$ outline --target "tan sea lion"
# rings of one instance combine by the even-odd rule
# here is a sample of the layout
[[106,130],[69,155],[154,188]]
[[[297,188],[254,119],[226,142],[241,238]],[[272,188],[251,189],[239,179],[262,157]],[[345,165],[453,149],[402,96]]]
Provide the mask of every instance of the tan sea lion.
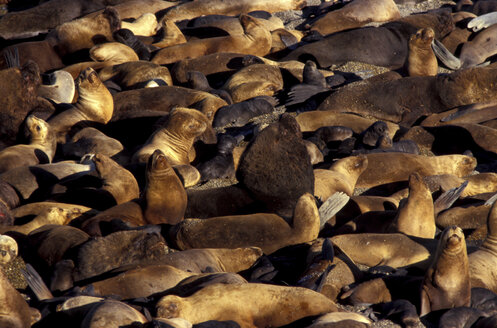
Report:
[[234,103],[258,96],[273,96],[278,91],[282,90],[283,86],[283,79],[279,68],[275,66],[260,64],[254,64],[243,68],[229,78],[223,86],[222,89],[228,91]]
[[432,263],[426,273],[422,284],[421,297],[420,316],[423,316],[433,311],[461,306],[469,306],[471,299],[471,286],[469,270],[468,258],[465,239],[462,229],[453,226],[445,229],[442,234]]
[[356,182],[359,177],[366,169],[368,165],[368,161],[366,156],[362,155],[363,156],[352,156],[336,161],[328,170],[320,169],[315,169],[314,172],[315,182],[314,195],[324,201],[336,192],[343,192],[349,196],[352,196],[354,191]]
[[430,190],[419,173],[415,172],[409,176],[409,195],[406,202],[400,204],[397,214],[390,229],[392,231],[404,233],[407,235],[423,238],[434,238],[436,233],[435,216],[432,196]]
[[321,35],[325,35],[349,29],[360,27],[371,22],[385,22],[398,19],[401,17],[400,13],[394,1],[390,0],[360,0],[362,1],[349,3],[340,9],[331,11],[312,24],[311,30],[319,32]]
[[91,68],[86,68],[75,81],[78,94],[77,102],[70,108],[50,118],[48,122],[57,134],[57,138],[60,142],[65,140],[65,135],[73,125],[81,121],[92,121],[105,124],[111,119],[113,112],[113,100],[112,96],[108,90],[98,77],[97,73]]
[[[195,324],[210,320],[233,320],[243,327],[254,327],[283,326],[304,317],[337,311],[336,305],[325,296],[308,289],[299,287],[291,287],[262,284],[251,283],[247,284],[236,284],[232,285],[216,284],[205,287],[189,297],[180,297],[173,295],[169,295],[160,299],[156,306],[158,317],[169,318],[181,317]],[[206,301],[209,306],[208,312],[201,306]],[[251,293],[258,296],[254,298]]]
[[154,79],[160,79],[167,83],[169,86],[173,85],[171,76],[167,67],[162,66],[145,61],[132,61],[103,68],[99,72],[99,77],[102,81],[106,81],[110,79],[125,89],[132,89],[138,87],[144,83]]
[[210,125],[209,119],[202,113],[195,109],[177,107],[170,112],[167,122],[160,128],[154,132],[146,142],[132,157],[132,161],[136,163],[142,163],[147,161],[149,157],[156,149],[160,149],[165,155],[170,165],[182,165],[189,164],[191,160],[187,157],[193,145],[195,138],[201,135]]
[[207,219],[186,219],[171,229],[170,233],[176,244],[180,249],[222,247],[233,248],[247,246],[259,246],[267,255],[285,246],[311,241],[317,237],[320,227],[319,215],[313,195],[307,193],[300,197],[295,208],[292,225],[288,224],[284,219],[277,215],[263,213],[235,216],[216,217]]
[[409,38],[408,64],[407,65],[409,76],[435,76],[438,72],[438,64],[437,59],[431,47],[431,44],[435,36],[435,32],[430,28],[425,28],[419,30]]
[[244,34],[217,37],[193,40],[186,43],[172,46],[158,50],[150,61],[162,65],[174,63],[185,58],[194,58],[219,52],[235,52],[263,56],[270,52],[271,44],[271,36],[270,32],[252,17],[247,15],[240,15],[240,21],[244,30]]
[[399,181],[407,181],[410,173],[417,172],[423,176],[441,174],[454,174],[460,177],[465,176],[470,174],[476,166],[476,158],[463,155],[450,155],[429,157],[427,156],[402,153],[378,153],[376,154],[367,154],[368,162],[368,168],[362,173],[357,182],[356,186],[366,188]]
[[81,323],[81,327],[88,328],[100,328],[116,326],[124,326],[136,323],[140,323],[144,324],[148,321],[144,315],[132,307],[122,302],[111,300],[105,300],[105,301],[93,303],[93,306]]
[[155,14],[151,13],[146,13],[141,15],[132,22],[128,22],[124,21],[121,22],[121,28],[125,28],[131,30],[135,35],[146,36],[150,36],[155,35],[158,25],[158,23]]
[[26,166],[39,164],[50,163],[54,157],[57,143],[55,135],[50,125],[43,120],[33,115],[29,115],[25,122],[25,129],[29,135],[30,143],[26,145],[22,144],[11,146],[0,151],[0,173],[19,166]]
[[163,48],[179,44],[186,43],[187,41],[185,37],[174,21],[165,18],[161,19],[160,28],[158,28],[157,35],[160,35],[160,40],[154,42],[152,45],[159,48]]
[[0,235],[0,265],[3,267],[10,263],[11,262],[17,257],[18,253],[18,245],[16,241],[11,237],[7,235]]

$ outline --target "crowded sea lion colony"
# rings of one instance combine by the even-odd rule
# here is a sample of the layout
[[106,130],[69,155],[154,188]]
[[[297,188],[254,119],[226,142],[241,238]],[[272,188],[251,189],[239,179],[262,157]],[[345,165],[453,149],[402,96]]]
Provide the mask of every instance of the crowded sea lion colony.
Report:
[[0,28],[0,328],[51,327],[373,327],[496,327],[497,319],[497,45],[497,0],[424,1],[388,0],[194,0],[73,0],[3,0]]

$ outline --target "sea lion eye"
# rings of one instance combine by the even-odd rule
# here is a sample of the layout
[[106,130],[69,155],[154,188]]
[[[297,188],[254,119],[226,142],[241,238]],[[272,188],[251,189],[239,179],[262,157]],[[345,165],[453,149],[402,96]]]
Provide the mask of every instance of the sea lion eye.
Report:
[[0,254],[3,258],[4,257],[7,255],[7,252],[4,250],[0,250]]
[[36,125],[36,131],[39,131],[37,132],[41,131],[41,127],[38,125]]

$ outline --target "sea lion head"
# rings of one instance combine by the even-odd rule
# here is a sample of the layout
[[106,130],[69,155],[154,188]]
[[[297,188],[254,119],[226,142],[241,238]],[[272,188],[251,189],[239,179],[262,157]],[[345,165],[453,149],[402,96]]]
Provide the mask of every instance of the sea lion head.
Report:
[[166,156],[165,155],[160,149],[156,149],[153,153],[149,158],[147,165],[147,173],[150,174],[155,174],[163,172],[167,170],[173,169],[172,168],[168,161]]
[[176,107],[170,113],[169,120],[167,125],[167,129],[175,132],[181,135],[186,138],[194,138],[200,135],[205,132],[208,126],[207,125],[209,121],[205,115],[197,110],[188,108]]
[[362,143],[369,146],[374,147],[376,144],[379,138],[383,135],[388,135],[389,131],[388,126],[385,122],[381,121],[377,121],[367,128],[362,134]]
[[457,254],[462,251],[466,251],[466,244],[464,234],[461,228],[454,226],[448,226],[443,232],[439,242],[439,248],[442,248],[442,252],[448,254]]
[[189,303],[185,302],[181,297],[174,295],[167,295],[159,300],[157,304],[157,317],[162,318],[167,318],[165,319],[181,317],[181,314],[185,312],[185,308],[186,309],[190,307]]
[[433,40],[435,37],[435,33],[433,29],[429,27],[427,28],[419,29],[415,34],[411,35],[410,39],[409,40],[409,46],[412,47],[428,48],[431,49],[431,44]]
[[94,69],[90,67],[87,67],[87,68],[83,70],[77,78],[76,77],[75,83],[78,92],[81,96],[81,91],[88,90],[94,90],[99,88],[102,83],[100,79],[99,80],[98,75]]
[[51,138],[56,142],[55,135],[51,129],[49,124],[43,120],[33,115],[29,115],[26,120],[25,125],[25,133],[30,136],[31,142],[36,141],[42,141],[47,140]]
[[18,254],[18,247],[17,243],[12,237],[5,235],[0,235],[0,266],[5,266],[16,258]]

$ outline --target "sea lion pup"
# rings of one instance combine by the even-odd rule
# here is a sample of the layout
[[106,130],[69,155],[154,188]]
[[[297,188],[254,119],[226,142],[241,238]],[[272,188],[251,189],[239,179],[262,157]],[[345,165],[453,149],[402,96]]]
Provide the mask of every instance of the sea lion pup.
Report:
[[237,143],[237,139],[229,135],[225,134],[218,138],[217,151],[216,155],[212,158],[204,162],[197,166],[200,173],[202,181],[206,181],[211,179],[222,178],[226,178],[230,179],[235,177],[235,172],[233,158],[233,150]]
[[221,52],[233,52],[263,56],[270,52],[271,44],[271,35],[269,31],[251,16],[245,15],[240,15],[239,19],[244,31],[244,34],[225,36],[203,39],[192,40],[187,43],[171,46],[157,51],[151,60],[153,62],[161,65],[170,64],[186,58],[194,58],[210,54]]
[[40,312],[34,308],[30,308],[22,296],[10,283],[3,271],[3,267],[12,261],[17,255],[17,244],[14,239],[8,236],[0,235],[0,318],[0,326],[4,327],[21,328],[26,328],[30,327],[41,318]]
[[315,182],[314,195],[323,201],[327,200],[331,196],[336,192],[343,192],[349,196],[352,196],[354,191],[356,182],[359,177],[366,169],[368,165],[368,160],[366,156],[362,155],[363,156],[352,156],[336,161],[328,170],[320,169],[314,169],[314,176]]
[[216,113],[212,125],[215,128],[219,128],[227,126],[241,127],[247,124],[252,118],[262,115],[272,113],[275,109],[273,107],[277,105],[277,101],[274,97],[264,96],[258,96],[247,100],[230,105],[221,107]]
[[283,218],[275,214],[263,213],[233,216],[216,217],[205,219],[186,219],[170,229],[170,234],[179,249],[202,248],[232,248],[248,246],[259,246],[267,255],[285,246],[311,241],[318,237],[320,226],[320,221],[314,197],[308,192],[300,197],[295,208],[292,225],[288,224]]
[[349,3],[340,9],[331,11],[312,24],[311,31],[316,31],[323,35],[330,34],[349,29],[360,27],[371,22],[385,22],[401,18],[400,13],[394,1],[392,0],[360,0],[362,1]]
[[150,36],[155,35],[158,25],[158,23],[155,14],[151,13],[145,13],[140,16],[130,23],[123,21],[121,23],[121,28],[129,29],[133,34],[143,36]]
[[463,155],[448,155],[431,157],[404,153],[377,153],[375,154],[367,154],[368,162],[368,167],[361,175],[356,183],[356,187],[367,188],[393,182],[403,181],[407,181],[410,174],[416,172],[423,176],[442,174],[453,174],[459,177],[462,177],[470,174],[476,166],[476,158]]
[[108,7],[100,14],[95,16],[89,15],[63,24],[57,27],[47,38],[55,38],[57,41],[55,48],[57,52],[62,57],[83,49],[88,49],[101,42],[113,40],[112,33],[121,27],[121,21],[118,13],[113,7]]
[[469,306],[471,299],[471,285],[466,244],[463,232],[459,227],[453,226],[444,229],[438,245],[436,253],[432,263],[426,273],[421,288],[421,297],[420,316],[424,316],[430,312],[438,310],[461,306]]
[[32,61],[28,61],[28,63],[21,68],[15,67],[3,70],[0,70],[0,79],[1,83],[0,92],[0,118],[2,122],[0,129],[0,148],[4,148],[5,146],[14,144],[20,127],[28,114],[38,105],[37,90],[41,82],[39,69],[36,63]]
[[[450,11],[441,10],[436,12],[406,16],[395,21],[383,24],[379,27],[366,27],[330,34],[322,40],[300,46],[281,59],[282,61],[295,60],[305,61],[311,58],[321,67],[326,67],[343,64],[349,61],[356,61],[394,69],[403,67],[407,58],[408,50],[408,41],[411,35],[416,33],[418,29],[430,27],[434,30],[437,38],[439,39],[447,34],[452,30],[454,25]],[[336,49],[332,53],[324,49]]]
[[119,42],[131,48],[136,54],[140,60],[144,60],[149,61],[151,57],[151,47],[146,45],[136,36],[130,30],[125,28],[121,28],[113,33],[113,37],[115,41]]
[[29,136],[30,143],[26,145],[22,144],[11,146],[0,151],[0,173],[2,173],[16,167],[34,165],[39,164],[50,163],[54,157],[57,144],[55,135],[49,124],[33,115],[29,115],[25,122],[25,130]]
[[188,81],[188,86],[193,89],[208,92],[221,98],[225,100],[229,105],[233,104],[233,101],[230,95],[227,91],[215,89],[210,86],[208,81],[204,74],[200,72],[196,71],[192,71],[187,73]]
[[95,296],[105,296],[114,295],[118,296],[120,300],[143,297],[149,297],[150,295],[164,291],[175,286],[182,280],[195,274],[181,270],[169,265],[149,265],[126,271],[114,277],[98,281],[82,287],[83,292],[90,289]]
[[273,96],[278,91],[283,90],[283,80],[280,69],[278,67],[264,64],[252,64],[240,70],[229,78],[223,86],[222,89],[226,90],[231,96],[233,102],[237,103],[258,96]]
[[138,88],[150,80],[157,79],[163,80],[169,86],[173,85],[172,79],[169,71],[167,67],[162,66],[145,61],[132,61],[103,68],[99,72],[99,77],[103,82],[110,79],[124,89],[131,89]]
[[[336,305],[323,295],[308,289],[299,287],[288,287],[264,284],[250,283],[246,284],[233,284],[229,285],[219,284],[210,285],[198,291],[192,295],[184,298],[173,295],[165,296],[158,301],[156,308],[158,317],[167,318],[180,317],[186,319],[194,324],[210,320],[232,320],[244,327],[256,327],[283,326],[304,317],[337,311]],[[204,310],[204,301],[212,305],[209,311]],[[256,303],[252,293],[258,295]]]
[[238,15],[241,13],[247,13],[260,10],[269,12],[270,13],[283,11],[300,9],[305,5],[305,1],[297,0],[280,0],[269,2],[262,0],[246,0],[226,3],[226,2],[218,0],[202,0],[195,3],[182,3],[168,9],[163,18],[174,21],[179,21],[187,19],[191,19],[203,15],[217,14],[230,15]]
[[263,130],[252,140],[243,153],[236,174],[241,186],[247,188],[252,196],[264,204],[269,212],[275,213],[285,218],[291,218],[296,204],[301,195],[314,192],[314,177],[311,162],[298,125],[293,117],[289,114],[283,114],[279,121],[270,125]]
[[205,114],[210,121],[212,121],[217,110],[221,107],[227,105],[226,101],[218,97],[206,92],[194,90],[188,88],[173,86],[161,86],[153,88],[145,88],[120,92],[114,95],[115,112],[112,121],[116,121],[123,119],[136,113],[142,113],[145,111],[166,112],[170,112],[175,106],[182,107],[194,108]]
[[468,255],[469,261],[469,268],[471,280],[471,287],[481,287],[489,289],[495,293],[497,290],[497,278],[495,270],[493,270],[497,262],[496,249],[497,240],[496,236],[497,226],[497,202],[492,205],[492,206],[487,219],[487,235],[483,243],[478,250]]
[[90,121],[105,124],[111,119],[113,112],[113,99],[111,94],[104,84],[100,80],[96,72],[91,68],[86,68],[79,76],[75,82],[78,94],[78,98],[75,104],[70,108],[49,118],[48,122],[57,135],[57,140],[62,142],[65,141],[66,134],[72,126],[81,121]]
[[195,109],[177,107],[170,112],[168,119],[166,123],[153,133],[146,142],[132,157],[132,162],[137,163],[143,163],[147,161],[149,157],[156,149],[160,149],[165,155],[170,165],[176,165],[189,164],[191,160],[189,159],[188,155],[192,147],[196,137],[200,136],[207,128],[210,123],[207,117],[202,113]]
[[409,42],[408,63],[407,67],[409,76],[435,76],[438,72],[438,64],[437,59],[431,47],[431,44],[435,36],[435,32],[430,28],[425,28],[419,30],[410,37]]
[[39,86],[38,92],[38,96],[44,97],[49,99],[57,103],[70,103],[73,101],[75,94],[75,85],[74,80],[71,74],[63,70],[58,70],[49,74],[42,76],[44,83]]
[[400,203],[396,216],[389,230],[392,231],[404,233],[407,235],[423,238],[434,238],[436,231],[434,208],[431,192],[427,185],[423,180],[423,178],[416,172],[409,176],[409,195],[405,203]]

